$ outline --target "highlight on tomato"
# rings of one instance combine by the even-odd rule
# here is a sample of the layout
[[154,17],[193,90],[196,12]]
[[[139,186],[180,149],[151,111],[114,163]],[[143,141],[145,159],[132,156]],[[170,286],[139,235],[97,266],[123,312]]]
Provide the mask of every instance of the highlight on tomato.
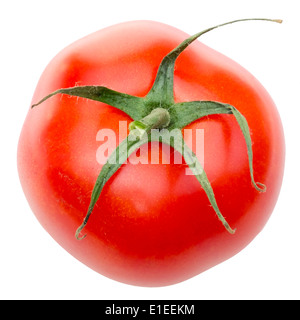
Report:
[[[66,251],[97,272],[112,279],[129,284],[143,286],[162,286],[174,284],[193,277],[231,257],[247,246],[263,228],[272,213],[279,194],[283,175],[285,146],[281,120],[273,100],[257,79],[235,62],[198,41],[199,37],[217,28],[234,23],[252,20],[282,23],[281,20],[259,19],[242,19],[216,26],[190,36],[171,26],[151,21],[136,21],[123,23],[103,29],[77,41],[60,52],[47,66],[38,83],[20,137],[18,148],[18,167],[21,184],[33,212],[43,227]],[[251,43],[248,50],[258,50]]]

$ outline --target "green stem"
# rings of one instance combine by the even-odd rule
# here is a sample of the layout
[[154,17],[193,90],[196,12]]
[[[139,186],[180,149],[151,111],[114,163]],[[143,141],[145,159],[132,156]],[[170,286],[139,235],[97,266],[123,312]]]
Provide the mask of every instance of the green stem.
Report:
[[136,129],[145,131],[148,135],[150,133],[151,129],[160,129],[164,128],[168,126],[170,122],[170,115],[168,111],[168,110],[161,108],[156,108],[148,115],[142,119],[137,121],[132,121],[134,122],[130,123],[129,128],[131,130]]

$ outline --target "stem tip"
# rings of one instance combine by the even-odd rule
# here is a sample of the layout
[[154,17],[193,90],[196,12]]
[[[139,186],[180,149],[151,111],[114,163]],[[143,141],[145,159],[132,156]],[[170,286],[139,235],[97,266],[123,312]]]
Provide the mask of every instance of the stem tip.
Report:
[[82,240],[87,236],[85,235],[84,235],[80,237],[79,235],[83,228],[84,228],[85,224],[84,222],[76,231],[75,236],[77,240]]

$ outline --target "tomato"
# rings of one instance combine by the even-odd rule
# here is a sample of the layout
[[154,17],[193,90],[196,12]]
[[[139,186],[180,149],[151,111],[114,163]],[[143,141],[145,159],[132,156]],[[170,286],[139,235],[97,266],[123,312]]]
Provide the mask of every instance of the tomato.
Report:
[[[28,112],[20,137],[18,149],[18,170],[23,189],[32,210],[41,224],[52,237],[73,256],[96,271],[110,278],[129,284],[144,286],[164,286],[184,281],[233,256],[245,247],[263,228],[270,216],[278,198],[283,175],[284,161],[284,139],[282,126],[275,104],[263,86],[245,69],[230,59],[195,40],[176,60],[174,75],[174,103],[193,101],[216,101],[234,106],[247,120],[251,132],[254,178],[267,186],[266,192],[258,192],[251,181],[246,143],[240,127],[232,114],[212,114],[193,121],[184,127],[185,142],[195,154],[199,142],[192,138],[199,128],[203,134],[204,168],[223,216],[235,232],[230,233],[220,222],[203,188],[193,174],[187,174],[187,167],[183,160],[182,164],[174,163],[173,158],[179,151],[171,150],[171,164],[165,164],[162,159],[168,155],[162,142],[153,142],[157,149],[149,148],[150,144],[144,143],[112,176],[105,184],[84,231],[86,237],[79,242],[74,235],[86,215],[95,183],[104,165],[96,161],[100,145],[112,143],[105,140],[100,142],[97,136],[100,129],[111,129],[117,136],[116,148],[124,137],[119,137],[120,121],[130,123],[134,120],[125,112],[106,103],[75,96],[57,94]],[[162,59],[188,36],[183,32],[164,24],[150,21],[135,21],[120,24],[98,31],[78,41],[61,51],[48,65],[40,78],[32,100],[33,104],[55,90],[80,86],[104,86],[113,90],[137,97],[145,97],[152,87]],[[158,164],[150,163],[154,152],[162,154]],[[135,158],[139,163],[129,160]]]

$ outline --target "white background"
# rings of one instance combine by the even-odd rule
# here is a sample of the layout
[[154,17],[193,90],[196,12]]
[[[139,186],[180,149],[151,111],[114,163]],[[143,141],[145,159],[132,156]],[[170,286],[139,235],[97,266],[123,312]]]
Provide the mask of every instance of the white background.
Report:
[[[0,178],[1,213],[0,222],[0,299],[300,299],[300,264],[299,153],[300,82],[299,45],[299,1],[256,0],[246,1],[187,0],[183,1],[166,0],[136,1],[129,0],[107,1],[80,0],[18,1],[1,1],[0,8],[1,57],[0,62],[1,113],[0,122],[1,155]],[[287,152],[284,182],[278,203],[267,225],[251,244],[233,258],[192,279],[176,285],[160,288],[140,288],[119,283],[101,276],[79,262],[62,249],[41,227],[31,211],[21,190],[16,167],[16,154],[18,139],[37,82],[44,68],[53,56],[70,43],[101,28],[124,21],[146,19],[164,22],[192,34],[214,25],[235,19],[252,17],[280,18],[285,21],[282,25],[260,22],[252,22],[229,26],[205,35],[201,41],[232,58],[241,64],[258,78],[272,96],[280,112],[285,130]]]

